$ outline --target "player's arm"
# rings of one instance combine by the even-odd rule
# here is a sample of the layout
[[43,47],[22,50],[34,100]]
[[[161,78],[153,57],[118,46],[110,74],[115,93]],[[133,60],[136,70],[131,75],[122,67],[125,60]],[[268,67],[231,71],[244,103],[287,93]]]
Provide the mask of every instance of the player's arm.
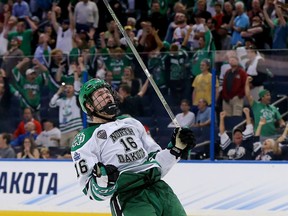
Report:
[[118,178],[119,174],[118,169],[114,166],[109,164],[105,165],[99,162],[97,154],[92,153],[89,145],[93,145],[96,152],[100,151],[95,145],[96,140],[91,138],[85,139],[85,137],[90,137],[93,135],[88,132],[81,132],[75,136],[71,149],[71,153],[74,163],[74,167],[76,171],[77,178],[83,193],[91,199],[93,200],[102,201],[111,197],[117,189],[117,185],[116,182]]
[[105,200],[111,197],[117,189],[117,185],[116,183],[119,176],[119,172],[117,168],[115,166],[111,165],[105,165],[101,163],[98,162],[97,164],[95,163],[92,169],[92,170],[91,174],[89,174],[87,183],[85,184],[85,188],[83,189],[83,193],[88,196],[92,199],[94,200],[101,201]]
[[161,166],[161,177],[164,177],[168,172],[181,158],[183,159],[187,159],[189,151],[196,145],[194,136],[193,131],[187,128],[175,128],[172,134],[171,140],[167,148],[157,153],[156,157],[155,158],[157,161]]

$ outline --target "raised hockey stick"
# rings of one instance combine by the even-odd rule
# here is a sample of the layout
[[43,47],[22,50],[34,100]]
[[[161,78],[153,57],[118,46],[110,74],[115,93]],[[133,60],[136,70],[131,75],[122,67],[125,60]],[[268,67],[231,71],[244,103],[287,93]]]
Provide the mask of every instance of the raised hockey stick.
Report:
[[130,39],[123,27],[119,21],[113,10],[110,6],[108,2],[108,0],[103,0],[109,12],[113,18],[116,23],[118,27],[132,51],[140,65],[148,79],[150,83],[154,89],[160,100],[167,112],[172,121],[176,127],[180,127],[180,126],[173,113],[159,89],[151,75],[148,70],[143,61],[139,55],[133,44]]

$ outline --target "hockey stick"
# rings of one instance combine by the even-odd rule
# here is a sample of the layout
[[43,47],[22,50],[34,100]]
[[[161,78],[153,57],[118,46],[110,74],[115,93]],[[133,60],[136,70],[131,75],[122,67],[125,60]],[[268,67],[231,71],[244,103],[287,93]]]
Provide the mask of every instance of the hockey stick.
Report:
[[172,121],[176,127],[180,127],[180,126],[173,113],[159,89],[151,75],[148,70],[143,61],[139,55],[133,44],[130,39],[123,27],[119,21],[113,10],[110,6],[108,2],[108,0],[103,0],[109,12],[113,18],[116,23],[118,27],[132,51],[140,65],[148,79],[150,83],[154,89],[160,100],[167,112]]

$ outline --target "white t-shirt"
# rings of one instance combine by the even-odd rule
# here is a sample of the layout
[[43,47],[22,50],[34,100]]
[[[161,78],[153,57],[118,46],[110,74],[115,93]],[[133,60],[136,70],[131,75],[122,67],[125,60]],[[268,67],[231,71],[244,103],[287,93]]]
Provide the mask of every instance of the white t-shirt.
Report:
[[[195,114],[192,112],[190,111],[185,115],[182,113],[177,114],[175,118],[176,118],[176,119],[182,128],[183,127],[189,127],[193,124],[195,123]],[[167,127],[171,128],[176,127],[172,121]]]
[[3,34],[4,30],[1,34],[0,32],[0,55],[5,55],[3,54],[7,52],[8,43],[8,41],[5,37],[4,39],[4,32]]
[[51,140],[51,138],[56,138],[60,140],[61,136],[61,133],[59,129],[57,128],[53,128],[52,130],[48,131],[43,131],[37,136],[36,141],[35,141],[37,145],[42,145],[46,147],[58,147],[59,145],[57,141],[55,140]]
[[57,34],[56,48],[61,49],[64,53],[68,53],[69,54],[73,47],[72,44],[72,39],[73,33],[70,28],[63,32],[62,26],[61,28],[59,25],[58,29]]

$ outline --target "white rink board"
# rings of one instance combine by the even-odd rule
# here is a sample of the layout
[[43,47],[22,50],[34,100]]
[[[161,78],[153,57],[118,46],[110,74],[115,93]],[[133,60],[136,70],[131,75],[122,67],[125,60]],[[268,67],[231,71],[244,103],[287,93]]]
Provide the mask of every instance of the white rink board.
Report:
[[[168,182],[178,196],[188,215],[195,216],[269,216],[288,216],[288,163],[179,163],[165,176],[164,180]],[[101,202],[91,201],[81,193],[81,191],[76,182],[76,175],[72,161],[24,161],[10,160],[8,161],[0,160],[0,211],[28,211],[61,212],[104,213],[110,213],[109,201]]]

